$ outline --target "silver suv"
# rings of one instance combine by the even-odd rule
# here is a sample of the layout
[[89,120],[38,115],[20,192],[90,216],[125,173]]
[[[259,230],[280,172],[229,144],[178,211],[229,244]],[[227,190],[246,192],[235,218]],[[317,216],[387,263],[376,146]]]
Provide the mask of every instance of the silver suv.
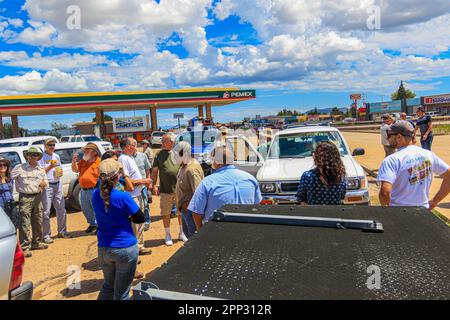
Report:
[[2,208],[0,208],[0,300],[31,300],[33,293],[33,286],[32,282],[28,281],[22,284],[23,267],[25,262],[24,254],[16,237],[16,229]]

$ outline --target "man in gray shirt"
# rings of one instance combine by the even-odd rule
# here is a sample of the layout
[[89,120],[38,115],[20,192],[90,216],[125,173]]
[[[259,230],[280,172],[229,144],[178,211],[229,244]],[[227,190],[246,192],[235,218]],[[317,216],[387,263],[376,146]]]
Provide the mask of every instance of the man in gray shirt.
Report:
[[385,153],[385,157],[386,157],[394,153],[396,150],[395,148],[391,147],[390,142],[389,142],[387,133],[390,128],[390,125],[394,122],[390,114],[383,114],[382,116],[383,124],[382,124],[380,129],[381,135],[381,143],[383,146]]

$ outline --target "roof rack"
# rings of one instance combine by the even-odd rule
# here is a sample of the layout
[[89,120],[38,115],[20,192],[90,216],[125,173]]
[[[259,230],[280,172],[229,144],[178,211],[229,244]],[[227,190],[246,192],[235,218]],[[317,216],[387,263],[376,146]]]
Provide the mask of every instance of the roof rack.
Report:
[[355,229],[367,232],[381,233],[384,232],[382,224],[374,220],[366,220],[346,219],[322,217],[298,216],[276,215],[257,214],[239,213],[232,213],[219,210],[215,210],[213,217],[213,220],[219,222],[232,222],[247,223],[270,224],[295,226],[316,227],[343,229]]

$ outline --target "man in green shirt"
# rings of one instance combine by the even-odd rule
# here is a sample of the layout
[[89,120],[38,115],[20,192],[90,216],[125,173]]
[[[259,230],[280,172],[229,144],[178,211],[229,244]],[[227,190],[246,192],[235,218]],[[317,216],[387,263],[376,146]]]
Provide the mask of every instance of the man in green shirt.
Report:
[[[153,183],[152,194],[160,196],[160,204],[161,214],[165,230],[165,243],[169,246],[173,245],[172,238],[170,232],[170,215],[176,199],[176,191],[177,177],[180,167],[174,163],[171,154],[171,150],[173,149],[175,142],[175,135],[172,133],[167,133],[162,138],[162,149],[156,156],[153,161],[152,176]],[[183,232],[182,227],[181,216],[178,214],[179,227],[180,225],[179,239],[183,241],[187,241],[187,239]],[[159,188],[157,184],[158,175],[160,183]]]

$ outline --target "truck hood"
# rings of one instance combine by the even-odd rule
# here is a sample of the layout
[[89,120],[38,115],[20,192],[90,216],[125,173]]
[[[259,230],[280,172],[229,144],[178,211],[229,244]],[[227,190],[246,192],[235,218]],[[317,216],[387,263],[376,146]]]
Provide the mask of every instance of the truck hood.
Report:
[[[303,172],[310,170],[314,168],[313,157],[308,157],[304,158],[269,159],[265,160],[264,164],[258,172],[257,177],[257,181],[294,181],[299,180]],[[364,172],[361,166],[350,156],[343,156],[342,159],[346,169],[347,177],[365,176]]]

